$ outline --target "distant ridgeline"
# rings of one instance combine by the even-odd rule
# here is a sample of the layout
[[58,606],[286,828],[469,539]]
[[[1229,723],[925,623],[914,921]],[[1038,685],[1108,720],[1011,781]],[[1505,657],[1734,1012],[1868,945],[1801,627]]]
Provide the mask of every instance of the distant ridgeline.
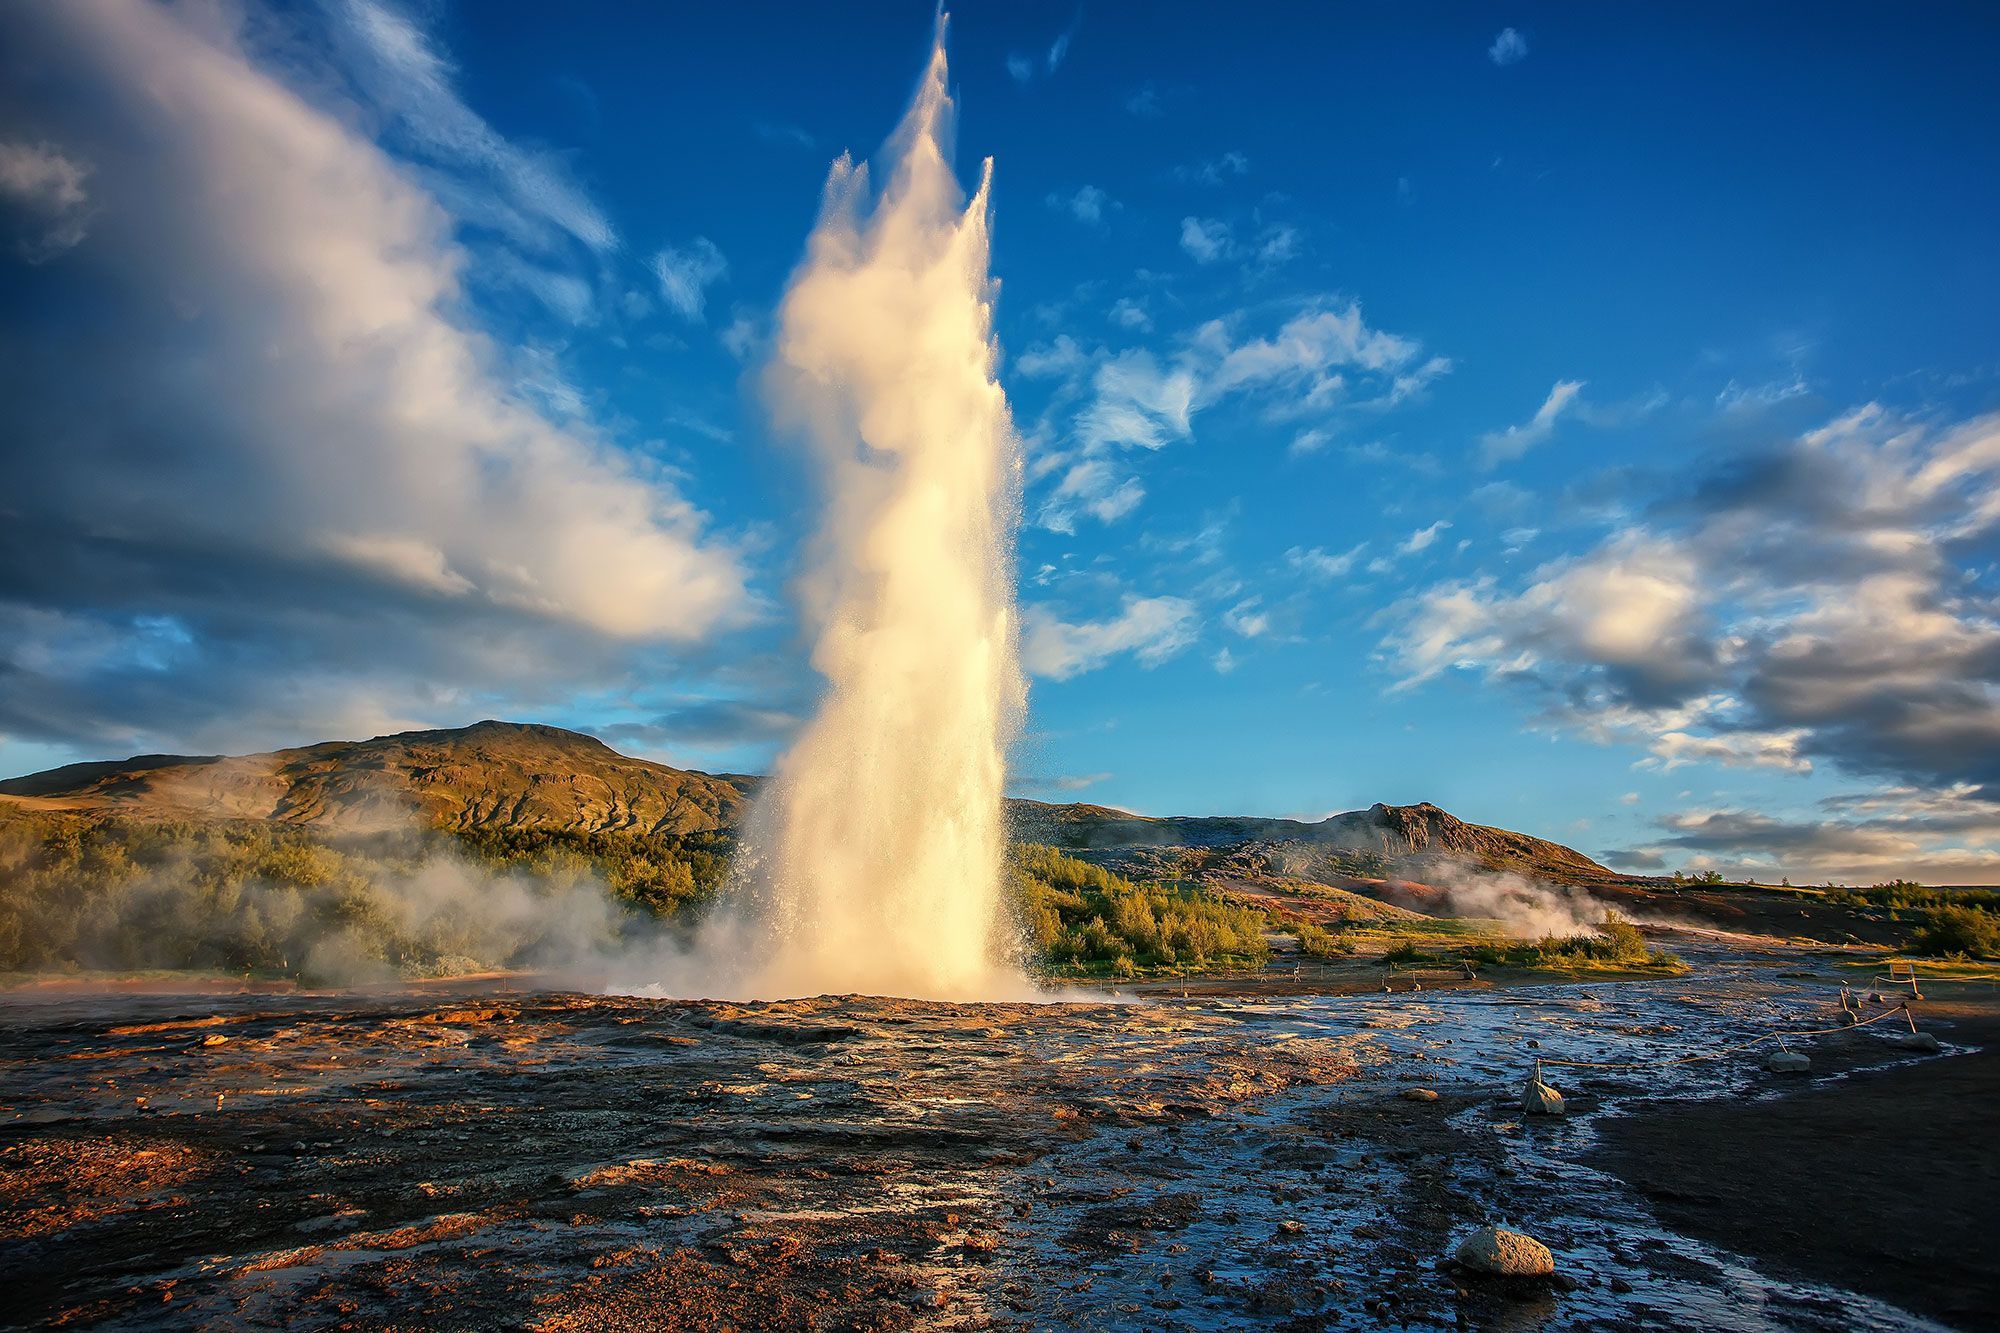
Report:
[[[544,895],[600,881],[620,904],[646,919],[687,917],[721,889],[735,828],[758,778],[693,772],[619,754],[596,739],[554,727],[493,722],[236,757],[153,756],[69,766],[0,783],[0,969],[179,967],[297,974],[335,926],[346,944],[402,973],[431,973],[521,962],[494,952],[528,943],[483,938],[462,901],[482,890],[444,876],[435,863],[444,855]],[[1027,938],[1046,963],[1074,966],[1261,958],[1258,913],[1220,900],[1202,885],[1235,873],[1409,875],[1443,858],[1559,879],[1604,879],[1613,873],[1572,849],[1516,833],[1466,824],[1434,806],[1375,807],[1313,823],[1244,817],[1150,818],[1090,805],[1009,802],[1016,839],[1075,854],[1022,852],[1014,878]]]

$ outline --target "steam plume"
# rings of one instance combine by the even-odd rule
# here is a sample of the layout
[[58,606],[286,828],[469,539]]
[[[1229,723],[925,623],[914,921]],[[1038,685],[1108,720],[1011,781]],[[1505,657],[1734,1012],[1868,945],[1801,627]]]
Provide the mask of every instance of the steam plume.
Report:
[[990,159],[968,203],[952,169],[952,105],[941,18],[936,43],[910,109],[883,154],[890,178],[876,199],[867,168],[842,157],[831,169],[820,218],[782,304],[767,388],[778,420],[807,444],[826,498],[802,599],[816,638],[812,661],[829,687],[819,712],[784,756],[750,816],[736,878],[776,934],[769,968],[753,987],[763,994],[860,991],[958,999],[1022,993],[1027,986],[1010,954],[1002,907],[1004,762],[1026,698],[1018,663],[1012,541],[1019,508],[1019,447],[995,370],[989,247]]

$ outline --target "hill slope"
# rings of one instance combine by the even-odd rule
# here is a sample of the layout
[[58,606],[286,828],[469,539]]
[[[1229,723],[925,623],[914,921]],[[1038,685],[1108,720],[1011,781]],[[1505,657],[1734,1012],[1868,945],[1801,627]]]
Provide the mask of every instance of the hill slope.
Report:
[[[236,818],[344,832],[396,827],[413,821],[447,830],[530,829],[583,833],[703,833],[733,827],[758,779],[739,775],[711,775],[621,755],[592,737],[552,727],[487,721],[458,729],[409,732],[244,756],[142,756],[123,761],[79,764],[0,782],[0,795],[22,805],[146,818]],[[1390,864],[1448,856],[1533,872],[1571,876],[1612,873],[1571,848],[1515,832],[1466,823],[1434,805],[1376,806],[1314,822],[1255,817],[1147,817],[1098,805],[1009,802],[1016,836],[1072,850],[1219,848],[1266,844],[1381,858]]]
[[594,738],[552,727],[487,721],[458,729],[408,732],[356,742],[337,741],[263,754],[227,757],[144,756],[121,762],[77,764],[0,783],[0,793],[36,806],[147,817],[254,819],[347,832],[421,824],[454,831],[498,827],[590,832],[699,833],[733,825],[754,778],[687,771],[619,754]]

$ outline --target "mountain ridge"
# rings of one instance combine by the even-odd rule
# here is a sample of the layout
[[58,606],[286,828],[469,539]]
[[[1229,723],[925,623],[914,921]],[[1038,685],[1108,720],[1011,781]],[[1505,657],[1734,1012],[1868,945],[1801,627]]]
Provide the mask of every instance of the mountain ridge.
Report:
[[[126,760],[79,763],[0,781],[0,798],[24,806],[139,817],[228,818],[265,821],[332,832],[367,832],[423,824],[449,831],[523,827],[571,833],[664,833],[682,836],[726,831],[739,821],[760,777],[683,769],[622,754],[591,735],[550,726],[488,720],[460,728],[421,730],[237,756],[140,755]],[[1427,801],[1407,806],[1377,805],[1311,822],[1264,816],[1146,816],[1105,806],[1009,799],[1009,816],[1018,837],[1084,853],[1127,848],[1218,848],[1246,844],[1302,844],[1394,860],[1453,857],[1568,876],[1615,874],[1575,849],[1526,834],[1465,822]]]

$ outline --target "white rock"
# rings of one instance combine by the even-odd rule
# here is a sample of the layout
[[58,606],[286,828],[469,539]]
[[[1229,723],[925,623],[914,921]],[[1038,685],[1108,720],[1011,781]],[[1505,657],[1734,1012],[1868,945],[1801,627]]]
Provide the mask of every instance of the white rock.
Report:
[[1472,1233],[1457,1248],[1454,1255],[1458,1263],[1477,1272],[1510,1277],[1535,1277],[1551,1275],[1554,1271],[1554,1259],[1550,1250],[1540,1242],[1524,1234],[1495,1227],[1484,1227]]
[[1559,1092],[1536,1076],[1531,1076],[1523,1087],[1522,1105],[1525,1112],[1531,1114],[1561,1116],[1565,1114],[1564,1098]]
[[1811,1064],[1810,1058],[1802,1052],[1780,1050],[1773,1052],[1764,1060],[1764,1068],[1770,1072],[1781,1073],[1801,1073],[1809,1071]]
[[1898,1043],[1902,1048],[1933,1053],[1941,1053],[1941,1045],[1936,1037],[1929,1033],[1917,1032],[1902,1038]]

